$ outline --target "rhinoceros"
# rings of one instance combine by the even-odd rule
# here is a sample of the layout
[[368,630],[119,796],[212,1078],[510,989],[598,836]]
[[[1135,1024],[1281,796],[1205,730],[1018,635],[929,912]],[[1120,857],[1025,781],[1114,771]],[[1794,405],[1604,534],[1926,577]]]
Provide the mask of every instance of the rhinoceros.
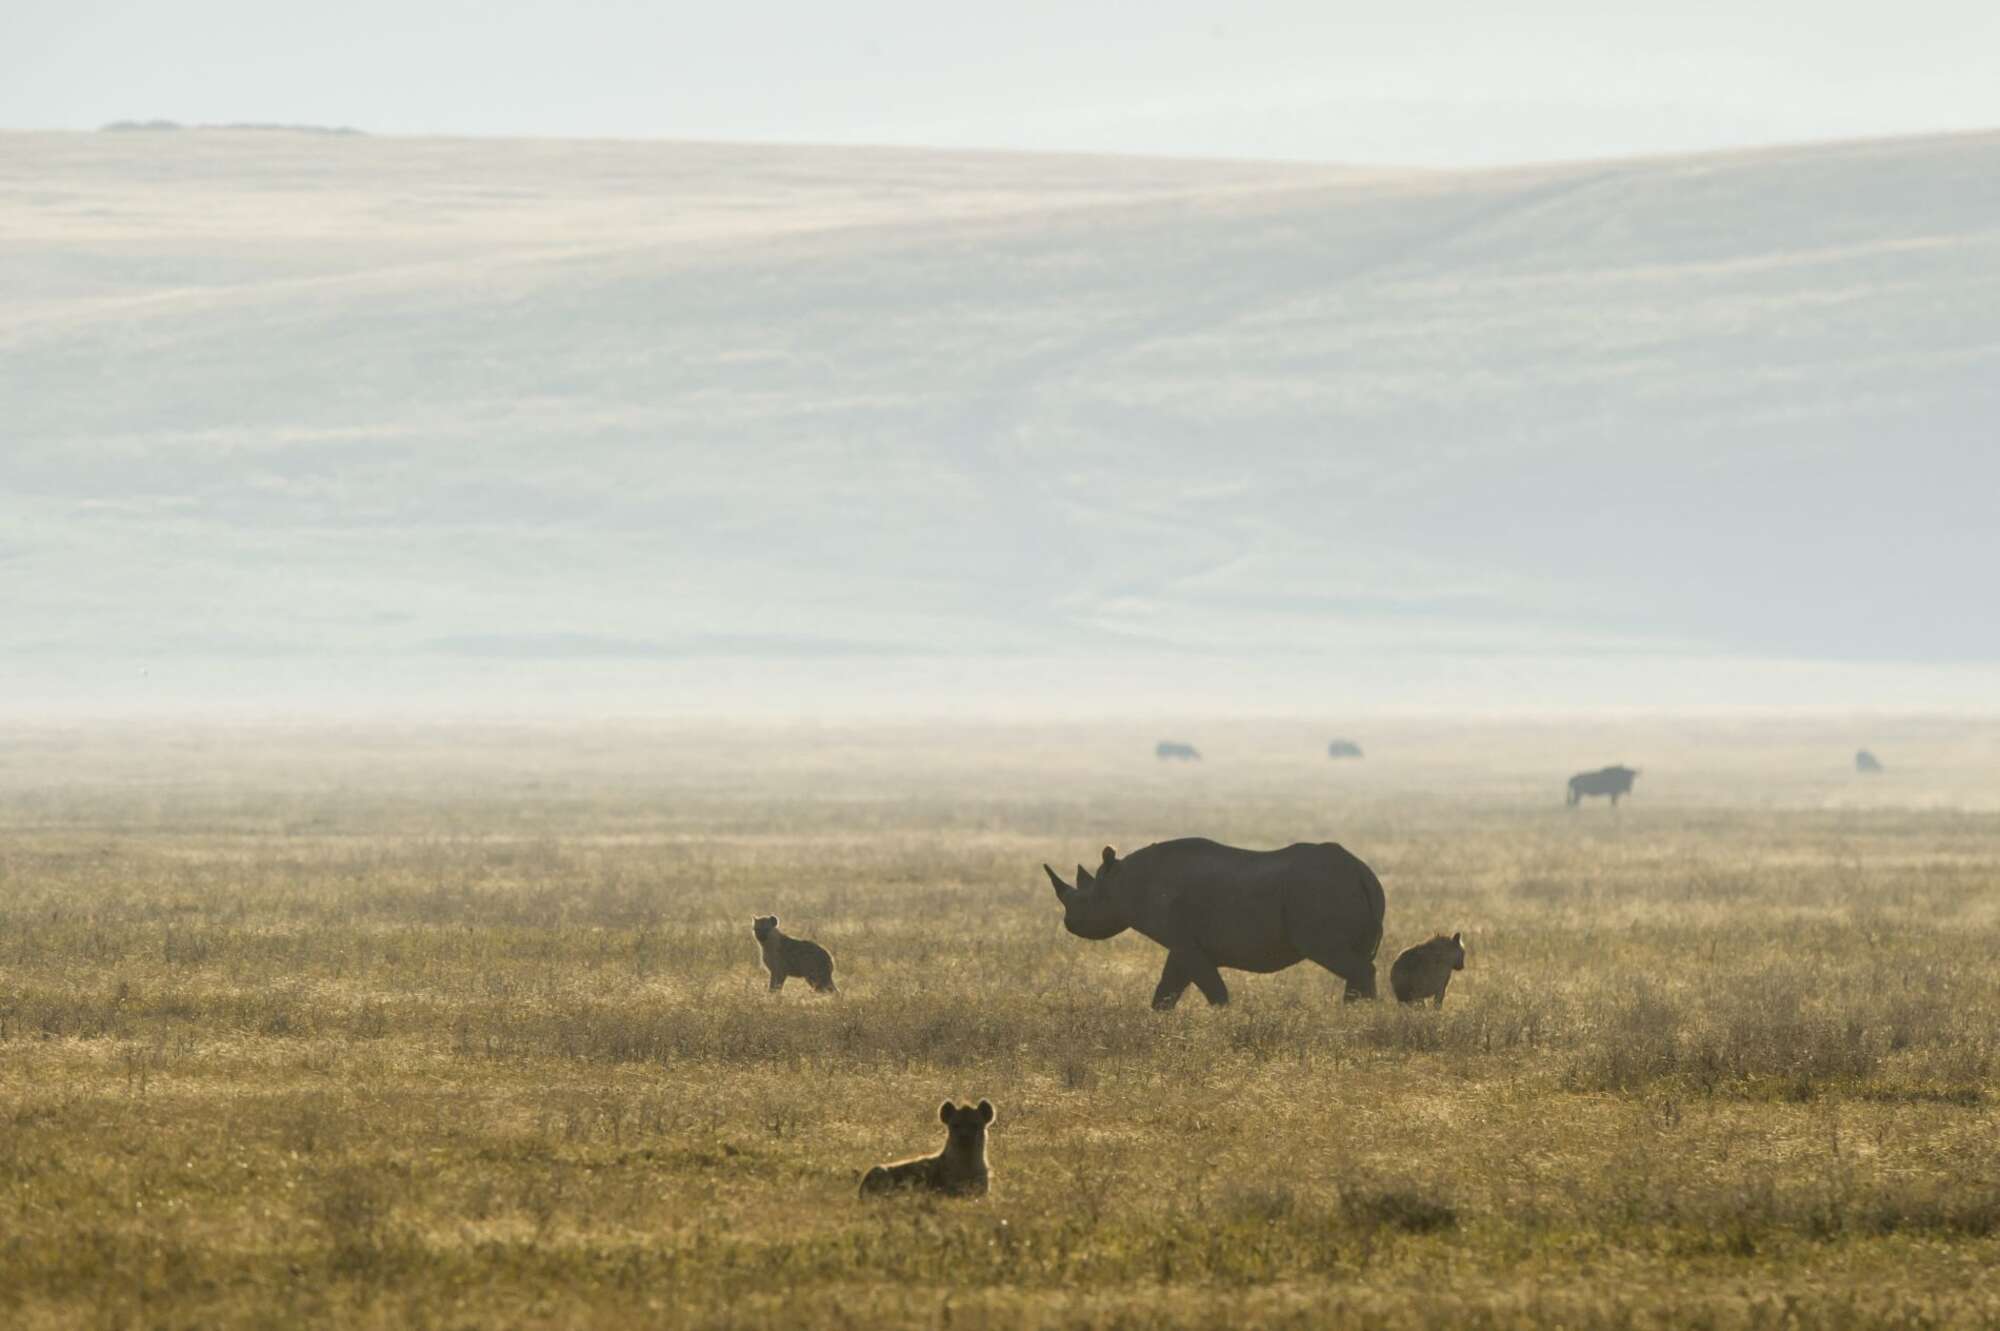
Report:
[[1227,1004],[1230,995],[1218,968],[1268,974],[1309,959],[1345,980],[1345,1000],[1376,997],[1375,958],[1382,938],[1385,900],[1379,880],[1365,863],[1336,843],[1296,844],[1272,852],[1240,849],[1197,837],[1147,845],[1122,859],[1107,846],[1095,877],[1079,864],[1075,886],[1064,882],[1048,864],[1043,866],[1063,906],[1065,928],[1079,937],[1102,941],[1131,928],[1167,948],[1166,962],[1152,1000],[1155,1010],[1171,1010],[1190,983],[1213,1005]]
[[1163,760],[1172,759],[1198,761],[1202,758],[1195,746],[1189,743],[1178,741],[1161,741],[1156,744],[1156,757]]
[[1855,764],[1857,772],[1864,773],[1881,773],[1884,769],[1880,761],[1867,749],[1858,750],[1855,756]]
[[1620,796],[1631,792],[1634,778],[1639,774],[1638,770],[1619,766],[1610,766],[1592,772],[1580,773],[1569,779],[1568,786],[1567,805],[1576,806],[1584,796],[1608,796],[1614,808]]
[[1354,740],[1341,738],[1330,741],[1328,748],[1328,755],[1332,758],[1360,758],[1364,755],[1361,747]]

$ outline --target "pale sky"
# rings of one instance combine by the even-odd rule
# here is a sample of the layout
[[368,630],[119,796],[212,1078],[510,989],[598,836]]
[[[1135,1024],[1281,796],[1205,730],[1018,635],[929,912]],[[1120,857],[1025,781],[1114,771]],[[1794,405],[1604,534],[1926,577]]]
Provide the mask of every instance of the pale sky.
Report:
[[343,124],[382,133],[875,143],[1452,165],[1669,152],[1787,141],[2000,127],[2000,5],[1990,0],[1797,0],[1640,6],[1611,1],[1495,6],[1483,0],[1408,0],[1396,4],[1279,0],[1223,5],[1185,0],[1113,5],[1021,1],[972,7],[930,0],[740,0],[734,3],[359,0],[309,6],[261,0],[0,0],[0,128],[91,128],[119,118]]

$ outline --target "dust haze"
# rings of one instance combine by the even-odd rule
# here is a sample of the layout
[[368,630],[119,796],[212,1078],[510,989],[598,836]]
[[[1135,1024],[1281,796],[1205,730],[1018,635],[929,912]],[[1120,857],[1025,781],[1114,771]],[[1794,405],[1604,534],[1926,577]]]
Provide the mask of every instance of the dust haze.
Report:
[[893,716],[1196,715],[1718,707],[1927,710],[1990,706],[2000,634],[1989,600],[2000,378],[2000,135],[1973,133],[1502,169],[1432,170],[911,149],[413,138],[241,129],[0,135],[0,402],[0,641],[9,713]]

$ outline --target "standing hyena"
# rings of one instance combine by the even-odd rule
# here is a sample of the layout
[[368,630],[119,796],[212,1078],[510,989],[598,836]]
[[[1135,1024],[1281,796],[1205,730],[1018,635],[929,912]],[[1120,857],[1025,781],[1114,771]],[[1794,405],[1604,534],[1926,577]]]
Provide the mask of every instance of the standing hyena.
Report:
[[829,951],[814,942],[790,937],[778,929],[778,916],[756,917],[753,923],[753,932],[759,944],[763,962],[770,975],[769,989],[774,992],[780,990],[788,978],[795,976],[805,980],[816,991],[824,993],[837,992],[833,977],[833,962]]
[[1465,952],[1459,932],[1447,937],[1441,934],[1408,949],[1397,957],[1391,968],[1391,985],[1397,999],[1404,1004],[1434,998],[1438,1007],[1442,1007],[1446,989],[1453,972],[1464,968]]
[[983,1099],[976,1105],[958,1106],[948,1099],[940,1106],[939,1117],[948,1129],[947,1143],[938,1154],[870,1168],[861,1180],[860,1191],[863,1196],[910,1188],[962,1195],[983,1195],[988,1191],[990,1174],[985,1152],[987,1129],[996,1116],[992,1103]]

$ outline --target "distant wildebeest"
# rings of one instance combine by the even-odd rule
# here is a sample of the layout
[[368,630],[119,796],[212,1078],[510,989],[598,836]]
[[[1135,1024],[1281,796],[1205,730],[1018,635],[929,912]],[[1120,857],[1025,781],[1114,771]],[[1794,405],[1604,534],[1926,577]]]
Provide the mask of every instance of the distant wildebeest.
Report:
[[809,940],[793,938],[778,929],[778,916],[756,917],[753,921],[753,933],[758,942],[761,955],[770,977],[769,989],[774,992],[782,989],[786,980],[794,976],[805,980],[816,991],[824,993],[837,992],[833,977],[833,961],[828,950]]
[[1344,979],[1347,1000],[1376,997],[1375,958],[1381,942],[1385,906],[1382,886],[1367,865],[1336,843],[1296,844],[1273,852],[1236,849],[1199,837],[1152,844],[1121,859],[1107,846],[1096,876],[1079,866],[1073,887],[1044,866],[1065,911],[1064,926],[1078,937],[1102,941],[1131,928],[1167,948],[1167,958],[1152,1001],[1156,1010],[1171,1009],[1191,982],[1213,1006],[1229,1002],[1219,967],[1268,974],[1309,959]]
[[1460,933],[1448,937],[1439,934],[1402,952],[1391,966],[1391,987],[1398,1001],[1407,1004],[1432,998],[1441,1009],[1452,972],[1464,969],[1465,953]]
[[1881,773],[1884,769],[1879,760],[1867,749],[1858,750],[1855,756],[1855,766],[1858,773]]
[[1634,778],[1639,774],[1638,770],[1619,766],[1610,766],[1592,772],[1580,773],[1569,779],[1567,803],[1574,807],[1584,796],[1608,796],[1614,807],[1621,796],[1631,792]]
[[939,1108],[939,1118],[949,1129],[945,1147],[935,1155],[870,1168],[860,1182],[860,1192],[863,1196],[910,1188],[962,1195],[983,1195],[988,1191],[990,1174],[985,1152],[987,1130],[996,1116],[991,1102],[982,1099],[977,1105],[958,1106],[948,1099]]
[[1364,755],[1361,747],[1355,742],[1349,739],[1335,739],[1328,744],[1328,755],[1332,758],[1360,758]]
[[1177,741],[1160,741],[1156,746],[1156,757],[1160,759],[1201,760],[1201,755],[1193,744]]

